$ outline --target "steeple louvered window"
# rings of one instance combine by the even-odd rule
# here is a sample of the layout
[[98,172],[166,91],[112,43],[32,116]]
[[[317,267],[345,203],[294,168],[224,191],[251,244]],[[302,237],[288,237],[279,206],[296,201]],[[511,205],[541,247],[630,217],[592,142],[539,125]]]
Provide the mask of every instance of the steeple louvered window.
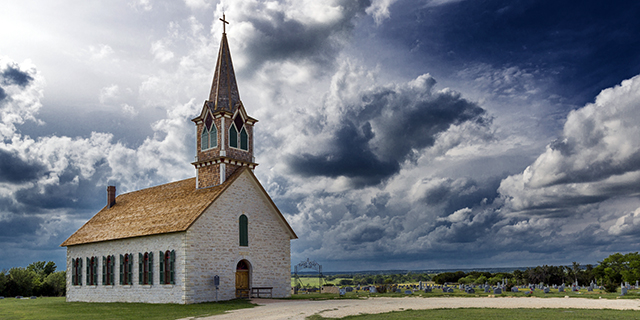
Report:
[[210,115],[207,115],[203,128],[201,135],[201,150],[205,150],[217,147],[217,129],[213,120]]
[[230,127],[229,132],[229,146],[234,148],[238,148],[242,150],[248,151],[248,134],[241,116],[237,115],[234,120]]

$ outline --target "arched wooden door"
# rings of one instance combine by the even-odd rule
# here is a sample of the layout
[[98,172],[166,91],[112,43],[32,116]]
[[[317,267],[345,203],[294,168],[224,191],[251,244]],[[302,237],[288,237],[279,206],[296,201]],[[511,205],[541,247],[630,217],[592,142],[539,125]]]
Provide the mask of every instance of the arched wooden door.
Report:
[[236,298],[249,298],[249,285],[250,281],[249,276],[249,263],[245,260],[241,260],[236,267]]

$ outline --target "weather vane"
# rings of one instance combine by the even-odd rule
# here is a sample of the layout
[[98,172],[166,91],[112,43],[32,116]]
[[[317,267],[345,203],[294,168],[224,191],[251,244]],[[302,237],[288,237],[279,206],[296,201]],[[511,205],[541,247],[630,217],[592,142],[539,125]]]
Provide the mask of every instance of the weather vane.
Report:
[[226,30],[225,25],[228,24],[229,24],[229,22],[225,20],[225,15],[223,12],[223,16],[224,17],[220,18],[220,21],[224,22],[223,23],[223,33],[227,34],[226,33]]

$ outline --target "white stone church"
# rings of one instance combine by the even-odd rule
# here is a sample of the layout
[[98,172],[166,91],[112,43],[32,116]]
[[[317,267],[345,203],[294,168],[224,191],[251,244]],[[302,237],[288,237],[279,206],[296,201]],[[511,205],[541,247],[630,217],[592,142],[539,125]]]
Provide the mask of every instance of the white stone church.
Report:
[[290,295],[290,240],[298,238],[294,232],[253,173],[255,167],[253,125],[258,121],[248,116],[240,99],[226,35],[223,31],[222,39],[210,94],[200,114],[192,120],[196,126],[197,142],[196,177],[128,193],[116,196],[115,186],[108,187],[107,205],[65,241],[61,246],[67,246],[67,301],[173,303],[186,304],[246,297],[252,295],[286,297]]

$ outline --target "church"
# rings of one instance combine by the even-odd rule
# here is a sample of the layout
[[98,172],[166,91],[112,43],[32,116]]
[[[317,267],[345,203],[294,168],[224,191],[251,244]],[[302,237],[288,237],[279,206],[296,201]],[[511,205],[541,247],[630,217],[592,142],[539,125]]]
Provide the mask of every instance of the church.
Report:
[[123,194],[116,196],[116,186],[107,186],[107,205],[60,245],[67,248],[67,301],[168,303],[187,304],[256,296],[289,297],[291,288],[290,241],[298,237],[253,173],[255,167],[253,127],[258,120],[248,116],[240,99],[225,29],[222,37],[209,98],[205,101],[201,112],[195,118],[197,153],[194,164],[196,177]]

